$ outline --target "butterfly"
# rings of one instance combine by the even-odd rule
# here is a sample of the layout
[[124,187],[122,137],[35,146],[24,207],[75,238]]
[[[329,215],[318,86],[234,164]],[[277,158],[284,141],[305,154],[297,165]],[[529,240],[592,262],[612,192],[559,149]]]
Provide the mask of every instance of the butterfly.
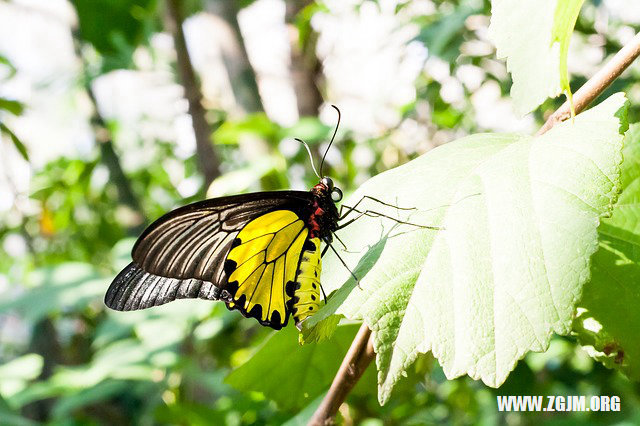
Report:
[[[211,199],[183,206],[164,215],[149,226],[137,240],[132,250],[132,262],[117,275],[106,292],[105,305],[115,310],[124,311],[143,309],[164,304],[177,299],[194,298],[223,301],[229,309],[240,311],[244,316],[255,318],[260,324],[276,329],[286,326],[291,315],[299,328],[302,321],[317,311],[320,304],[321,242],[330,245],[340,217],[336,204],[342,199],[342,191],[335,186],[332,179],[321,174],[326,151],[321,164],[320,180],[309,192],[292,190],[250,193]],[[327,152],[338,130],[337,126]],[[340,121],[340,113],[338,109],[338,126]]]
[[285,327],[292,313],[297,325],[317,311],[320,301],[321,241],[331,244],[333,234],[338,228],[339,215],[335,203],[342,198],[341,190],[335,187],[331,178],[325,176],[309,192],[292,190],[253,193],[210,199],[181,207],[163,216],[148,227],[137,240],[132,251],[133,262],[117,275],[105,295],[105,304],[112,309],[123,311],[143,309],[184,298],[198,298],[224,301],[229,309],[239,310],[244,316],[256,318],[260,324],[277,329]]

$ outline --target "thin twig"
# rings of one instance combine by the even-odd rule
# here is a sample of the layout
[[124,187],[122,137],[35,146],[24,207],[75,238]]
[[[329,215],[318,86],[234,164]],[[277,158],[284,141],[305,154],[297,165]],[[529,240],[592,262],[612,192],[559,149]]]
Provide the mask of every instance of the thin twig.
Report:
[[[327,394],[310,420],[308,425],[319,426],[333,424],[333,418],[351,390],[375,356],[373,348],[371,330],[363,323],[341,365]],[[605,66],[590,79],[573,96],[576,114],[581,112],[615,80],[640,54],[640,32],[617,53]],[[567,119],[571,116],[569,104],[565,102],[545,123],[537,133],[538,135],[544,133],[558,123]]]
[[333,418],[347,395],[355,385],[370,363],[375,357],[375,353],[373,349],[373,343],[370,329],[364,323],[359,330],[342,362],[340,367],[327,394],[313,415],[308,424],[314,426],[321,426],[333,424]]
[[[576,114],[580,113],[616,79],[640,55],[640,33],[639,33],[619,51],[615,54],[613,58],[580,88],[573,96],[574,105]],[[570,105],[567,101],[557,110],[550,116],[536,134],[540,135],[551,129],[554,125],[571,117]]]

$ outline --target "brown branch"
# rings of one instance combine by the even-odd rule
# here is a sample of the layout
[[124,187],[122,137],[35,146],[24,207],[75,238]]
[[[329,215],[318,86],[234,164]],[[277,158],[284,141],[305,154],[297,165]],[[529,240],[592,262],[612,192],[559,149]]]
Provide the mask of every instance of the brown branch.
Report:
[[188,104],[196,141],[197,160],[201,172],[204,176],[207,188],[214,179],[220,175],[220,162],[214,150],[210,136],[211,130],[206,120],[206,113],[202,103],[202,96],[198,82],[187,48],[183,25],[184,18],[182,12],[183,0],[167,0],[166,24],[173,37],[177,59],[178,70]]
[[355,385],[370,363],[375,357],[372,340],[371,331],[364,323],[359,330],[339,369],[327,394],[319,406],[307,425],[320,426],[328,425],[333,423],[333,418],[348,394]]
[[[639,33],[619,51],[615,54],[613,58],[581,87],[573,96],[575,110],[576,114],[580,113],[618,77],[623,73],[640,54],[640,33]],[[537,135],[543,134],[550,129],[556,124],[570,118],[571,114],[569,102],[567,101],[557,110],[551,115],[537,133]]]

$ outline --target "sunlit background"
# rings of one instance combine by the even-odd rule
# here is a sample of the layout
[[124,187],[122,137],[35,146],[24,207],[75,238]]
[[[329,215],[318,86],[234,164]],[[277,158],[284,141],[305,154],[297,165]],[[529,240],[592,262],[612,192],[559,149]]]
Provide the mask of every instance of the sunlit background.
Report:
[[[146,224],[172,208],[202,198],[259,190],[310,188],[316,179],[305,150],[294,138],[307,140],[318,164],[338,118],[330,104],[339,106],[343,118],[335,144],[326,157],[328,172],[349,193],[371,176],[401,164],[437,146],[471,133],[488,131],[533,133],[562,100],[548,101],[535,114],[517,117],[508,96],[510,78],[487,37],[489,1],[379,0],[282,1],[162,0],[0,0],[0,141],[0,424],[251,424],[304,422],[318,395],[310,395],[305,406],[283,408],[259,392],[240,392],[222,382],[227,372],[246,361],[270,332],[215,303],[201,301],[181,301],[143,312],[115,313],[105,309],[101,299],[112,278],[126,263],[135,237]],[[640,422],[639,386],[593,362],[570,338],[556,338],[547,354],[530,354],[498,392],[466,378],[448,381],[433,358],[424,355],[385,407],[377,406],[375,384],[370,380],[340,410],[344,424],[416,424],[442,422],[465,424],[518,424],[588,420],[595,423]],[[640,29],[640,10],[632,0],[587,0],[571,42],[569,65],[573,86],[578,87]],[[495,394],[621,395],[623,412],[605,415],[496,413]],[[197,144],[196,119],[184,91],[190,83],[200,93],[206,121],[206,142],[221,163],[214,176],[207,177],[202,168],[212,157]],[[633,105],[640,105],[640,65],[634,64],[610,91],[626,91]],[[197,77],[189,83],[181,72],[186,55]],[[175,23],[182,23],[187,50],[176,44]],[[170,13],[169,3],[179,4],[182,16]],[[637,121],[639,110],[632,106],[630,121]]]

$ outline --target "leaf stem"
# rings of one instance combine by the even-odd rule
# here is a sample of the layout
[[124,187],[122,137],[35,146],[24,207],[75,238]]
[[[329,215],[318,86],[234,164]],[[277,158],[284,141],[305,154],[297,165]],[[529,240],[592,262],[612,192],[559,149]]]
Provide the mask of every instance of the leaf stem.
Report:
[[347,353],[344,358],[340,367],[327,394],[309,421],[308,425],[319,426],[329,425],[333,423],[333,418],[348,394],[355,385],[375,356],[371,331],[366,324],[362,324]]
[[[573,95],[573,102],[575,109],[575,114],[579,114],[615,80],[640,55],[640,32],[615,54],[613,58],[592,77]],[[538,131],[535,135],[541,135],[558,123],[563,121],[571,117],[571,111],[570,102],[567,101],[549,117],[542,127]]]

